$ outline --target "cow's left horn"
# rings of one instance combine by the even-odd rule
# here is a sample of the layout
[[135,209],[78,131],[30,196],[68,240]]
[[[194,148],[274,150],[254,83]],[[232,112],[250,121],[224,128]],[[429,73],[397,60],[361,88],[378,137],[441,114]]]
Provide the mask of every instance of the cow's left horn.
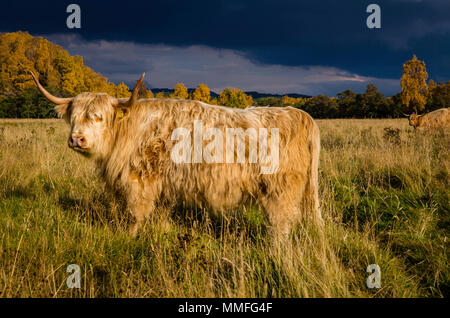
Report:
[[67,104],[71,102],[74,99],[72,98],[63,98],[57,97],[49,93],[39,82],[35,75],[31,70],[30,73],[33,78],[33,79],[41,93],[50,101],[54,103],[59,105],[63,104]]
[[141,76],[139,80],[138,79],[134,88],[131,96],[128,100],[124,101],[120,99],[115,99],[114,103],[113,101],[113,106],[131,107],[132,106],[134,105],[137,99],[139,91],[139,88],[141,84],[143,81],[145,75],[145,71]]

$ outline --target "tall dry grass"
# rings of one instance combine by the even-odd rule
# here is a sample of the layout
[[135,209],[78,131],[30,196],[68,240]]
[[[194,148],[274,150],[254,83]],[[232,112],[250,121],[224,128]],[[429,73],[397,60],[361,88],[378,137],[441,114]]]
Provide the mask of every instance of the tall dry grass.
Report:
[[[136,239],[129,236],[127,229],[130,218],[124,211],[124,202],[104,190],[103,183],[95,175],[94,164],[66,147],[68,128],[60,120],[0,120],[0,295],[4,297],[415,297],[448,296],[449,280],[448,245],[447,238],[449,231],[449,133],[419,134],[408,127],[406,120],[318,120],[321,130],[322,148],[320,170],[321,205],[325,223],[322,229],[304,223],[294,232],[288,245],[274,246],[266,234],[264,214],[255,207],[243,208],[244,216],[225,223],[212,222],[202,211],[169,210],[162,206]],[[381,267],[381,289],[369,289],[366,285],[366,267],[373,262]],[[78,264],[82,271],[81,289],[69,289],[66,285],[68,264]]]

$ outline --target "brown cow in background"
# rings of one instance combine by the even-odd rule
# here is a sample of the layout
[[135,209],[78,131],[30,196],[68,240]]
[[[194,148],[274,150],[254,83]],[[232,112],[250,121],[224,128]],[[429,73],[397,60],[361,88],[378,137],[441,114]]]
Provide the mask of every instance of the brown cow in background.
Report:
[[450,112],[449,108],[443,108],[431,112],[426,114],[420,115],[414,114],[408,115],[404,114],[409,118],[409,125],[414,127],[415,129],[422,130],[429,130],[443,128],[450,128]]

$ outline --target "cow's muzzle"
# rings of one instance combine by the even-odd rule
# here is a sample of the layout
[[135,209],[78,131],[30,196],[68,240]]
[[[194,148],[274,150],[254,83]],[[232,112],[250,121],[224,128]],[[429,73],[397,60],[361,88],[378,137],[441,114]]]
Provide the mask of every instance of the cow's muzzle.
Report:
[[81,152],[87,151],[87,141],[85,136],[77,134],[73,134],[69,137],[68,142],[68,146],[73,149],[79,151],[83,151]]

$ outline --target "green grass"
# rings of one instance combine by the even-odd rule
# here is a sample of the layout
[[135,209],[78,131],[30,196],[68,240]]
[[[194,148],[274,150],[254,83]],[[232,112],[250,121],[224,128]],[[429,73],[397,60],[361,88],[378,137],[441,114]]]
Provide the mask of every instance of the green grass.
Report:
[[[127,231],[130,220],[122,200],[107,192],[101,180],[97,178],[93,163],[67,148],[68,127],[60,120],[1,120],[0,125],[0,296],[5,297],[443,297],[449,294],[449,258],[447,238],[449,231],[449,152],[450,138],[448,133],[420,134],[409,128],[405,120],[318,120],[321,130],[322,148],[320,170],[320,197],[325,224],[323,228],[316,228],[309,224],[302,224],[293,234],[289,244],[275,247],[266,233],[264,214],[254,207],[243,208],[244,216],[222,224],[210,220],[203,211],[181,210],[173,211],[161,206],[137,238],[132,238]],[[68,264],[79,264],[82,272],[81,289],[69,289],[66,285]],[[381,289],[366,288],[367,265],[377,263],[381,269]],[[399,128],[399,132],[385,131],[385,127]]]

